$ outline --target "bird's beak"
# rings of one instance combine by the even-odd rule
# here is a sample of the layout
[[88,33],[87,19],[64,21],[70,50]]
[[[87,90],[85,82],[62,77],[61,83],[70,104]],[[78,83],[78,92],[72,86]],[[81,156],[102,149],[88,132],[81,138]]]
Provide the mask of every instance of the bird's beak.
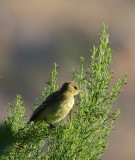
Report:
[[81,93],[84,93],[84,90],[77,90]]

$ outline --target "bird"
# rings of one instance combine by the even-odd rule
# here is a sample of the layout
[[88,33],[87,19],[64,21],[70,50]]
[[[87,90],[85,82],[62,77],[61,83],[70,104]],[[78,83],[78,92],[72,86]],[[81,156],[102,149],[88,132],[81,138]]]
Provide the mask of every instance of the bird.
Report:
[[45,100],[33,113],[29,121],[29,122],[33,121],[35,122],[40,121],[44,121],[50,124],[55,124],[65,118],[66,116],[70,111],[73,107],[75,100],[75,96],[80,93],[84,91],[80,90],[77,83],[73,81],[66,81],[59,90],[53,93],[45,99]]

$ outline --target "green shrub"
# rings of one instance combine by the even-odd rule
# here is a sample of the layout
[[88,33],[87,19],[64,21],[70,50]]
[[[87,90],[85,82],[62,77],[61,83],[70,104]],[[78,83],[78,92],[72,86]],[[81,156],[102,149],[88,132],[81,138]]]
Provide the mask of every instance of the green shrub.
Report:
[[[32,123],[25,123],[24,118],[25,120],[24,111],[25,111],[21,97],[18,95],[14,102],[14,105],[9,105],[9,115],[6,120],[5,124],[10,126],[10,132],[13,136],[13,143],[9,143],[6,147],[1,148],[1,155],[0,159],[11,160],[30,160],[28,159],[40,160],[96,160],[100,159],[103,155],[106,149],[109,142],[108,138],[110,131],[114,129],[114,122],[120,113],[119,109],[113,109],[112,106],[113,105],[118,93],[121,92],[121,86],[126,83],[126,75],[121,79],[117,81],[115,86],[110,87],[110,82],[113,77],[112,72],[109,67],[112,59],[112,51],[109,47],[109,36],[106,32],[107,27],[103,24],[101,28],[101,33],[99,36],[99,42],[97,47],[93,46],[89,59],[89,63],[86,70],[84,70],[84,57],[80,57],[80,70],[78,71],[74,70],[72,73],[72,79],[78,82],[80,88],[84,89],[84,93],[77,96],[76,103],[74,107],[69,116],[57,124],[55,128],[50,128],[49,124],[43,123],[39,123],[35,125]],[[56,63],[52,72],[51,73],[51,77],[44,89],[44,90],[39,99],[36,100],[35,108],[36,106],[37,108],[39,104],[43,102],[46,97],[58,89],[57,84],[57,70],[58,66]],[[7,139],[6,137],[3,138]]]

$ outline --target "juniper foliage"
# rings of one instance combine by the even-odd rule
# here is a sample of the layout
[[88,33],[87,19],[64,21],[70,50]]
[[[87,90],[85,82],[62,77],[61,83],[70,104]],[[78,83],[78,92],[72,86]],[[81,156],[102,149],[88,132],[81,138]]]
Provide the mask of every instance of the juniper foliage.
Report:
[[[67,118],[60,122],[56,127],[52,129],[48,124],[44,123],[39,123],[35,125],[31,122],[32,123],[26,123],[24,114],[25,110],[21,96],[18,94],[14,101],[14,105],[9,105],[9,115],[6,119],[5,124],[6,125],[10,126],[10,133],[12,133],[13,137],[12,143],[5,144],[3,145],[7,147],[0,147],[1,151],[0,159],[7,160],[29,160],[33,159],[38,160],[99,160],[103,155],[106,149],[109,142],[108,138],[110,131],[114,129],[114,122],[120,113],[119,109],[113,109],[112,106],[117,98],[117,94],[121,92],[121,86],[126,83],[126,74],[119,80],[116,83],[113,87],[110,87],[110,82],[113,77],[112,72],[109,67],[112,59],[112,52],[109,41],[109,36],[106,32],[107,26],[103,24],[101,28],[101,33],[99,36],[99,42],[97,46],[93,46],[89,59],[89,63],[86,70],[84,70],[84,57],[80,57],[80,67],[79,71],[74,70],[72,73],[72,79],[78,82],[80,88],[84,89],[84,93],[78,95],[76,101],[74,108]],[[57,73],[58,64],[54,64],[54,66],[50,79],[47,83],[40,97],[36,100],[35,107],[42,103],[47,96],[58,89],[57,82],[58,71]],[[1,126],[1,131],[5,131],[5,127],[4,130]],[[6,142],[7,138],[8,137],[4,136]],[[8,133],[9,128],[6,132]]]

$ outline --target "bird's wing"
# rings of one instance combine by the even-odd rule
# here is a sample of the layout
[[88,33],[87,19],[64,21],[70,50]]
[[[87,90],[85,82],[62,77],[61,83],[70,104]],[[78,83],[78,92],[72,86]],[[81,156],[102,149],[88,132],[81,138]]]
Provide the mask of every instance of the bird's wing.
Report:
[[59,91],[57,91],[51,94],[51,95],[47,97],[43,103],[44,104],[48,104],[55,100],[59,99],[59,98],[61,95]]
[[46,99],[33,113],[30,119],[30,121],[34,121],[36,116],[44,109],[47,107],[49,107],[53,102],[54,104],[56,100],[57,101],[61,96],[60,92],[58,91],[55,92],[46,98]]

